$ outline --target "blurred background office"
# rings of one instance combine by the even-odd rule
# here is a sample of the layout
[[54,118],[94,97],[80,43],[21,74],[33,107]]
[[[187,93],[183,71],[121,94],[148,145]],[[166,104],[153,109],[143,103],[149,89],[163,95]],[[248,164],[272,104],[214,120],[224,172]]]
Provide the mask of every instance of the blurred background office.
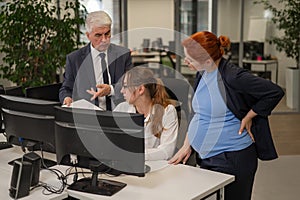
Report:
[[[216,0],[79,0],[80,4],[85,6],[88,12],[101,9],[107,11],[111,16],[114,22],[112,32],[112,42],[120,44],[128,47],[133,51],[133,57],[138,60],[140,56],[146,56],[146,62],[152,62],[151,66],[155,66],[154,62],[163,63],[160,57],[170,50],[176,55],[171,55],[171,65],[175,69],[192,83],[195,73],[188,70],[181,62],[183,55],[180,43],[182,38],[198,31],[208,30],[218,34],[228,35],[232,42],[232,51],[227,53],[231,58],[231,62],[235,62],[241,66],[247,68],[257,75],[271,80],[283,88],[290,94],[296,94],[292,97],[285,97],[276,108],[273,114],[270,118],[274,140],[280,156],[287,155],[300,155],[300,146],[299,123],[300,119],[299,110],[300,100],[299,96],[300,90],[300,85],[299,80],[300,72],[299,68],[290,78],[288,71],[290,66],[296,66],[296,60],[286,56],[284,52],[280,52],[275,48],[274,44],[269,44],[268,39],[273,36],[280,36],[284,35],[283,31],[280,31],[272,21],[272,12],[265,10],[262,4],[254,4],[254,0],[224,0],[220,1]],[[8,87],[16,84],[5,79],[1,79],[0,84]],[[54,5],[62,5],[68,0],[51,0]],[[276,0],[268,1],[274,6],[279,8],[283,6]],[[79,40],[86,41],[85,35],[82,33]],[[9,2],[12,0],[2,0],[1,5],[5,5],[5,2]],[[0,63],[5,55],[0,52]],[[296,79],[294,85],[288,81],[292,79]],[[298,7],[299,1],[296,0],[292,2]],[[84,32],[84,26],[79,26],[80,30]],[[63,65],[60,72],[60,75],[63,71]],[[300,166],[294,163],[293,166]],[[292,160],[298,160],[293,157]]]
[[[133,50],[143,49],[145,44],[145,40],[148,41],[148,48],[157,47],[158,41],[162,48],[166,48],[177,53],[181,51],[180,42],[181,37],[189,35],[197,31],[206,30],[212,31],[218,35],[223,34],[229,36],[233,44],[232,45],[231,60],[241,66],[250,67],[243,63],[243,59],[247,58],[254,59],[277,59],[278,66],[270,64],[266,68],[267,73],[264,73],[264,66],[256,65],[251,66],[251,70],[256,71],[258,75],[262,75],[271,80],[278,83],[280,86],[286,89],[287,85],[286,80],[286,68],[296,65],[295,60],[289,58],[282,52],[277,51],[274,45],[270,45],[267,41],[271,36],[283,34],[271,21],[272,14],[269,10],[265,10],[261,4],[253,4],[254,1],[236,0],[223,0],[221,1],[213,0],[111,0],[79,0],[80,4],[85,6],[88,13],[95,10],[104,9],[112,16],[114,24],[113,23],[112,38],[113,42],[121,44],[128,47]],[[279,111],[299,111],[299,97],[295,100],[297,105],[289,106],[282,106]],[[183,67],[180,62],[176,62],[176,70],[190,78],[194,76]],[[53,0],[52,4],[63,5],[68,0]],[[271,4],[280,6],[277,0],[271,0]],[[0,80],[3,85],[12,84],[4,80]],[[80,38],[82,41],[87,42],[83,33]],[[80,26],[81,32],[85,32],[84,26]],[[300,88],[298,83],[297,89],[292,90],[299,92]],[[0,4],[2,5],[11,0],[5,0]],[[180,37],[175,33],[180,33]]]

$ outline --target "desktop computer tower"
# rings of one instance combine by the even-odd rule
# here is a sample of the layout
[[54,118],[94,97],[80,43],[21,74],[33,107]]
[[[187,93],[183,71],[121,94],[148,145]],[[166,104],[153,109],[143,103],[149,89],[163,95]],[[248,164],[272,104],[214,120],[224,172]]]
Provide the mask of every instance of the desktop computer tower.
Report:
[[14,160],[13,170],[11,179],[11,183],[9,191],[9,194],[12,198],[16,199],[24,197],[29,195],[31,182],[32,176],[32,165],[30,162],[24,161],[23,162],[21,161],[16,160],[15,162]]

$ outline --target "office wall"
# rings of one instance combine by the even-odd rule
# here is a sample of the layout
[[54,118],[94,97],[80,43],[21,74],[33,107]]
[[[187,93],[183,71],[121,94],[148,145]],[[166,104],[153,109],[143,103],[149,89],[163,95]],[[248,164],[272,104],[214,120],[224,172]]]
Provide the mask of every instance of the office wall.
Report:
[[161,37],[164,45],[167,45],[169,41],[173,40],[174,18],[174,0],[128,0],[128,29],[129,33],[128,38],[128,44],[129,48],[141,48],[143,38],[148,38],[152,41],[158,39],[156,38]]
[[221,0],[223,1],[218,1],[218,11],[217,22],[218,20],[217,33],[219,35],[225,35],[229,37],[232,42],[236,42],[239,41],[240,35],[240,0]]

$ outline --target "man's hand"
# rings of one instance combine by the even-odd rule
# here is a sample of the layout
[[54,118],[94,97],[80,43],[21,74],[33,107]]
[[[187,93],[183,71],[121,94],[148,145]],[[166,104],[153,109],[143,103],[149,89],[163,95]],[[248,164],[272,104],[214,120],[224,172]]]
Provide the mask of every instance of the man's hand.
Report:
[[92,88],[89,90],[87,90],[88,93],[92,95],[91,100],[93,100],[97,98],[97,97],[101,97],[109,95],[111,93],[111,89],[110,85],[106,84],[99,84],[95,86],[99,89],[96,91]]
[[65,97],[63,103],[63,105],[70,106],[70,105],[73,101],[71,97]]

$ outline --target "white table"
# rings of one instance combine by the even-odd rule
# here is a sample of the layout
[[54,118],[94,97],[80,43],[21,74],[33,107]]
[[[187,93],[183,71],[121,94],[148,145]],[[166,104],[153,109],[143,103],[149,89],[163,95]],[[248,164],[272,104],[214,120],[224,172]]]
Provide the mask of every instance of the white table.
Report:
[[[118,199],[127,200],[137,199],[142,200],[165,199],[180,200],[201,199],[219,191],[223,198],[223,187],[235,180],[234,177],[229,175],[214,172],[184,165],[170,165],[162,169],[153,172],[149,172],[145,177],[140,177],[126,176],[114,177],[113,179],[122,182],[127,183],[127,186],[111,197],[94,195],[92,194],[84,194],[79,192],[68,190],[69,195],[81,199],[103,199],[120,200]],[[108,177],[104,176],[105,179],[112,179]]]
[[131,53],[132,58],[132,62],[135,63],[161,63],[161,56],[165,56],[167,54],[164,52],[153,51],[147,52],[138,52],[136,51]]
[[[179,164],[181,165],[165,165],[163,168],[147,173],[145,177],[139,177],[123,175],[118,177],[109,177],[104,175],[99,178],[111,179],[123,182],[127,184],[127,186],[111,197],[89,194],[66,189],[62,194],[54,194],[46,196],[42,194],[42,188],[37,188],[30,192],[30,195],[21,199],[65,199],[68,195],[82,199],[118,199],[127,200],[137,199],[141,200],[164,199],[176,199],[180,200],[191,199],[200,199],[216,192],[221,193],[221,200],[223,196],[224,186],[234,181],[234,176],[224,174]],[[7,164],[11,160],[19,157],[24,154],[20,151],[20,146],[0,151],[0,169],[2,177],[0,183],[0,199],[11,199],[8,190],[10,187],[10,180],[13,167]],[[59,185],[59,182],[55,176],[46,170],[41,170],[40,180],[51,185]],[[65,166],[55,166],[54,168],[61,170],[63,173],[69,167]],[[45,158],[55,158],[55,155],[45,153]]]
[[[267,71],[267,66],[270,65],[275,65],[276,75],[276,85],[278,82],[278,60],[253,60],[243,59],[242,62],[246,64],[250,64],[251,66],[254,65],[263,65],[264,67],[264,73],[268,72]],[[250,69],[251,71],[251,68]]]
[[[8,164],[9,161],[13,160],[22,156],[23,154],[20,148],[16,146],[12,148],[0,150],[0,170],[1,174],[0,187],[0,199],[3,200],[14,199],[9,196],[9,191],[13,166],[9,165]],[[20,199],[25,200],[33,200],[31,199],[48,200],[50,199],[54,200],[63,199],[67,197],[68,196],[67,191],[65,191],[61,194],[59,194],[43,195],[43,188],[39,187],[31,191],[30,192],[29,196],[27,196]],[[59,186],[60,184],[56,177],[48,171],[45,170],[41,170],[40,177],[40,181],[56,186]],[[48,158],[53,158],[56,156],[48,154],[45,156]]]

